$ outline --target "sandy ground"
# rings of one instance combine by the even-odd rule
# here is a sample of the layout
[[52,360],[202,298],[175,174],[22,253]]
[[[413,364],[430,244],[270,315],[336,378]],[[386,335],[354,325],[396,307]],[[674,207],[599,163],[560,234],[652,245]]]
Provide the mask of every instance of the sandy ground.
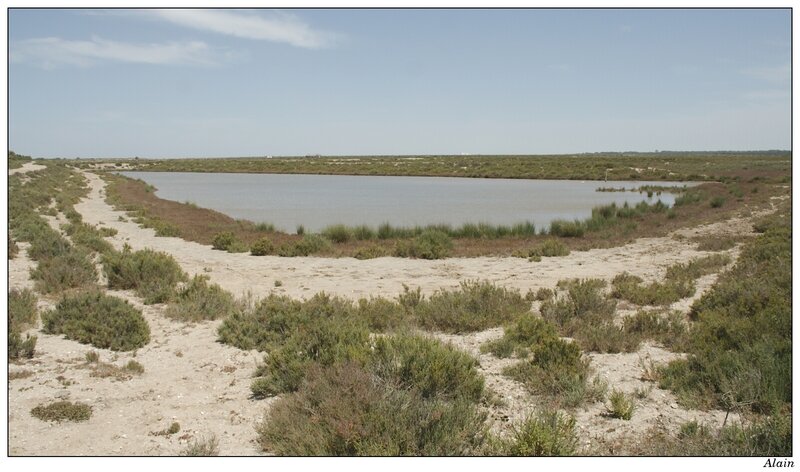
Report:
[[12,169],[8,169],[8,174],[11,175],[19,173],[24,173],[31,172],[47,168],[46,166],[38,164],[31,162],[25,162],[20,168]]
[[[175,455],[193,439],[217,435],[222,455],[259,455],[254,427],[272,400],[250,400],[249,376],[261,356],[256,351],[242,351],[216,342],[217,321],[190,325],[170,321],[163,316],[163,306],[145,306],[130,292],[110,292],[140,307],[151,328],[151,343],[134,353],[117,354],[100,349],[101,360],[120,366],[133,357],[145,367],[145,373],[124,381],[93,377],[83,357],[92,347],[32,330],[39,338],[36,358],[10,365],[11,373],[30,371],[31,376],[9,381],[9,453],[13,455]],[[641,239],[622,247],[579,252],[534,263],[518,258],[455,258],[438,261],[386,258],[360,261],[355,259],[255,257],[244,254],[230,254],[176,238],[156,237],[152,230],[139,227],[104,202],[104,181],[89,172],[90,195],[74,207],[87,222],[117,229],[119,234],[108,239],[119,249],[126,242],[136,249],[151,248],[172,254],[188,274],[203,273],[236,295],[251,293],[259,298],[273,292],[303,298],[322,291],[348,297],[381,296],[392,297],[403,291],[402,284],[421,287],[424,293],[457,286],[463,279],[483,279],[525,291],[554,286],[558,280],[573,277],[610,279],[624,270],[650,280],[661,279],[670,264],[705,255],[686,239],[670,237]],[[641,379],[644,358],[661,364],[679,356],[646,343],[639,352],[628,354],[589,354],[595,375],[607,381],[610,387],[629,392],[650,390],[639,402],[631,422],[604,417],[605,405],[591,404],[576,411],[581,445],[585,451],[597,450],[597,442],[639,434],[658,423],[671,428],[691,419],[720,426],[725,413],[681,410],[671,393],[657,388]],[[490,409],[497,431],[505,424],[524,418],[539,403],[521,385],[501,375],[502,368],[514,362],[479,353],[481,343],[502,336],[501,327],[464,336],[433,334],[478,357],[488,386],[503,400]],[[59,399],[86,402],[95,408],[89,422],[52,424],[31,417],[30,408]],[[27,245],[22,243],[19,256],[9,262],[10,288],[33,287],[27,273],[34,264],[26,257]],[[750,220],[742,218],[684,231],[686,236],[721,233],[744,234],[751,232]],[[150,433],[166,429],[175,420],[182,430],[173,436],[155,436]],[[716,274],[699,280],[697,297],[715,281]],[[693,300],[682,300],[671,307],[686,312]],[[51,307],[55,300],[42,299],[40,308]],[[274,288],[274,280],[281,280],[283,287]],[[737,247],[729,252],[734,258],[738,253]]]

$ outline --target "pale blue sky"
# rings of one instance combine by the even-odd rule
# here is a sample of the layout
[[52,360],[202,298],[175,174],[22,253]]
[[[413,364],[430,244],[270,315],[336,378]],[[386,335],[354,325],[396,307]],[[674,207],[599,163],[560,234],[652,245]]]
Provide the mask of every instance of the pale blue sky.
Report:
[[790,149],[791,10],[161,10],[16,10],[9,12],[9,137],[11,150],[39,157],[178,157],[330,154],[529,154],[609,151]]

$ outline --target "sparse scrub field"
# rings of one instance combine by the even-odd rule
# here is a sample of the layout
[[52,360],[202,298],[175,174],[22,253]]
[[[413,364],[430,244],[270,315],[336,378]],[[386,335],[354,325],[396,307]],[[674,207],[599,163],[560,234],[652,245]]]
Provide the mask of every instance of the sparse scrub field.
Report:
[[45,405],[43,404],[36,407],[31,410],[31,415],[43,421],[51,421],[60,422],[65,421],[80,422],[89,420],[92,414],[92,408],[86,404],[78,402],[59,401]]
[[53,310],[42,313],[43,331],[50,334],[62,334],[70,339],[99,348],[105,348],[118,351],[130,351],[141,347],[148,343],[150,338],[149,327],[141,312],[124,300],[98,292],[89,291],[64,297]]
[[297,392],[279,399],[258,427],[259,442],[266,451],[282,455],[470,455],[480,451],[486,439],[485,414],[476,407],[483,395],[483,378],[475,371],[476,361],[467,355],[433,340],[407,335],[376,338],[374,352],[362,362],[345,362],[326,367],[315,365],[309,369]]
[[671,362],[663,371],[661,385],[676,392],[680,401],[686,405],[746,410],[781,417],[792,399],[791,374],[792,330],[791,289],[791,242],[792,232],[787,214],[774,215],[764,233],[745,245],[737,262],[731,270],[721,275],[716,285],[693,305],[690,316],[694,321],[688,340],[688,359]]
[[196,275],[182,287],[177,289],[164,313],[167,317],[182,321],[203,321],[224,318],[234,312],[236,305],[233,296],[218,285],[208,282],[208,276]]
[[696,259],[684,264],[678,263],[667,268],[664,282],[653,282],[648,285],[642,285],[643,280],[639,277],[624,273],[615,277],[612,282],[613,288],[611,294],[614,298],[627,300],[638,305],[667,305],[695,294],[695,280],[701,277],[718,271],[731,261],[729,256],[722,254],[714,254],[709,256]]
[[133,289],[143,299],[146,304],[161,303],[168,301],[173,295],[178,282],[185,281],[187,277],[173,257],[168,254],[147,249],[133,252],[127,245],[122,252],[113,251],[103,255],[102,260],[104,272],[108,280],[108,287],[112,289]]

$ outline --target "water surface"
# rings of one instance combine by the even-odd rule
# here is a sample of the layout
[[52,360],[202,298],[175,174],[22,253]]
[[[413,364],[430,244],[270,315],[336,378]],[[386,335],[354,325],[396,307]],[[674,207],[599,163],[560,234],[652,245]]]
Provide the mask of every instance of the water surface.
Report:
[[125,176],[140,179],[156,187],[160,198],[183,202],[189,201],[236,218],[272,223],[278,229],[293,233],[299,224],[311,231],[318,231],[329,225],[340,223],[353,226],[364,224],[375,227],[384,222],[397,226],[408,226],[446,223],[457,227],[466,222],[510,225],[531,220],[538,228],[547,227],[552,220],[561,218],[572,219],[589,217],[592,207],[615,202],[635,204],[641,201],[653,203],[659,199],[670,206],[674,203],[674,195],[666,193],[649,198],[637,192],[596,192],[597,187],[634,188],[644,185],[681,185],[685,183],[629,181],[588,181],[379,176],[157,172],[120,172]]

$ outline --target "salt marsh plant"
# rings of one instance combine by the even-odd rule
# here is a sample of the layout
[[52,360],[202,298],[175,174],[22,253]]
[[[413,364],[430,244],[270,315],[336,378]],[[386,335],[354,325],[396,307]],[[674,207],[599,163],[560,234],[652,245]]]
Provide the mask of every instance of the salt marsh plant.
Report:
[[171,298],[165,313],[166,317],[182,321],[203,321],[228,317],[236,308],[236,304],[232,295],[216,284],[209,283],[209,277],[202,275],[196,275],[182,287],[178,288]]
[[61,299],[54,309],[42,314],[43,331],[50,334],[64,334],[67,338],[99,348],[105,348],[118,351],[129,351],[142,347],[150,341],[150,329],[140,311],[124,300],[95,291],[90,291],[67,296]]
[[146,249],[134,252],[127,244],[121,252],[113,251],[103,255],[102,260],[104,272],[108,281],[108,287],[112,289],[132,289],[143,298],[146,304],[161,303],[168,301],[173,294],[178,282],[186,280],[187,277],[173,257],[166,253]]

